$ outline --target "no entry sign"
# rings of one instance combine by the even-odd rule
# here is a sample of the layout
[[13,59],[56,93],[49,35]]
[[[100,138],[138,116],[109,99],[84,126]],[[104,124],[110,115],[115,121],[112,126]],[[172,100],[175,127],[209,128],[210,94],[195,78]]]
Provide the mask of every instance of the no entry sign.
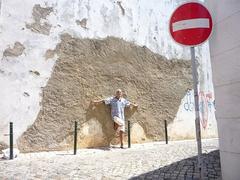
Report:
[[194,91],[195,113],[195,117],[196,135],[198,150],[198,164],[200,175],[200,180],[203,174],[202,163],[202,152],[201,133],[200,122],[198,88],[197,68],[196,64],[195,51],[194,47],[202,43],[207,40],[211,33],[212,29],[212,19],[210,14],[206,7],[199,3],[195,2],[189,2],[178,7],[173,13],[170,19],[169,26],[169,30],[171,35],[176,42],[182,45],[186,46],[190,46],[191,54],[192,67],[192,71],[194,86]]
[[210,14],[206,7],[199,3],[193,2],[189,2],[178,7],[173,13],[170,19],[169,26],[170,33],[174,40],[178,43],[182,45],[189,46],[196,46],[206,41],[210,35],[212,30],[212,19]]

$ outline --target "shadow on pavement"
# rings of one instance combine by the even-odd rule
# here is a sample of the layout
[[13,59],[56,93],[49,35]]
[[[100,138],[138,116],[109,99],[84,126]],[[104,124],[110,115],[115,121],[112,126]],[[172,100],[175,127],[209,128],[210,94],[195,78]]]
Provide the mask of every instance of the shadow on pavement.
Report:
[[[197,167],[198,159],[197,161],[197,156],[193,156],[193,157],[188,158],[171,164],[149,172],[130,178],[130,180],[146,179],[157,180],[170,180],[174,179],[187,180],[198,180],[199,178],[199,171]],[[202,179],[205,180],[216,179],[220,180],[221,178],[221,170],[220,159],[219,150],[215,150],[203,155],[203,169],[204,175]]]

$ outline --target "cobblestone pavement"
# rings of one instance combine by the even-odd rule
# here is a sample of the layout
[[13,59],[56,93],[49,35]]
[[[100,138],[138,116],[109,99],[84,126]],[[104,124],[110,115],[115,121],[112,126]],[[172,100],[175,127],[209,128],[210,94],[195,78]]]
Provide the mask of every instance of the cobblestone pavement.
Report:
[[[48,152],[21,154],[15,160],[0,160],[0,179],[15,179],[25,180],[30,179],[48,180],[53,179],[97,179],[101,180],[118,179],[198,179],[197,158],[197,149],[195,141],[173,141],[167,145],[162,142],[139,144],[135,144],[129,149],[112,148],[94,149],[79,149],[77,155],[72,155],[72,152]],[[205,177],[204,179],[220,179],[220,173],[221,173],[217,139],[203,140],[204,165]]]

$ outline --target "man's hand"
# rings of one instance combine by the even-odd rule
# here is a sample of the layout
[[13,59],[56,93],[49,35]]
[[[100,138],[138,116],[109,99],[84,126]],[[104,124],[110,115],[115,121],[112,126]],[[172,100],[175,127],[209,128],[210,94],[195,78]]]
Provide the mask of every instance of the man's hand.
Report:
[[138,107],[138,104],[134,103],[131,103],[132,106],[136,108]]

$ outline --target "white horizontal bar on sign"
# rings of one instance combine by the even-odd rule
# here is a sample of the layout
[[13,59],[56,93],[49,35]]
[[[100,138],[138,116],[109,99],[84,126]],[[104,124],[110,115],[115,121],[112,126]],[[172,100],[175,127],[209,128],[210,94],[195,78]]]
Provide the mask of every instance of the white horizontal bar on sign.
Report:
[[193,19],[178,21],[174,23],[173,24],[172,26],[173,32],[186,29],[201,28],[209,28],[210,26],[209,19],[207,18],[195,18],[197,19]]

